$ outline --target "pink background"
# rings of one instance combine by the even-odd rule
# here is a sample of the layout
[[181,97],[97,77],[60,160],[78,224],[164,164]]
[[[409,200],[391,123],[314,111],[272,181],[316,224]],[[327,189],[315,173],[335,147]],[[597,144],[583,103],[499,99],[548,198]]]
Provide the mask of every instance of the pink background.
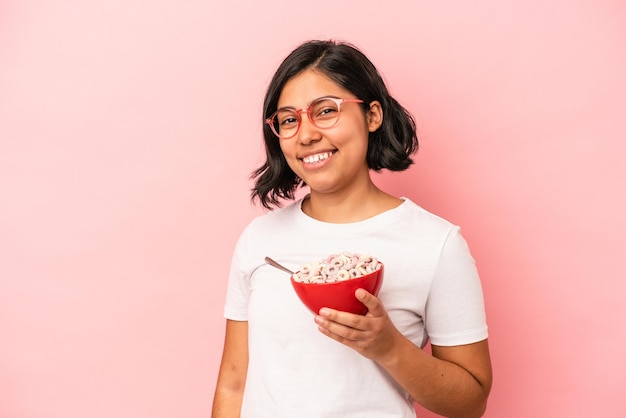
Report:
[[626,267],[626,5],[620,0],[365,2],[192,1],[140,0],[82,1],[5,0],[0,7],[0,418],[208,417],[221,353],[224,322],[222,312],[230,254],[242,227],[262,210],[249,204],[249,172],[261,162],[260,113],[263,93],[278,62],[298,43],[316,37],[346,39],[360,46],[378,66],[397,98],[416,115],[423,144],[414,167],[406,173],[377,176],[379,184],[462,226],[477,261],[485,288],[495,380],[487,417],[625,417]]

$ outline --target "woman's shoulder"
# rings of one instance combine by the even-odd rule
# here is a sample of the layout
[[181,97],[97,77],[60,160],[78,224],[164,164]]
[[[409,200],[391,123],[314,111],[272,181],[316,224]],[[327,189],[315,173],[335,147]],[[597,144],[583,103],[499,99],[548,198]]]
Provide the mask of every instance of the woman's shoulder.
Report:
[[402,213],[399,215],[407,230],[419,231],[421,235],[425,235],[433,237],[440,237],[444,239],[455,232],[460,230],[459,226],[447,219],[427,209],[407,198],[403,197],[405,201],[402,205]]
[[253,218],[248,224],[246,228],[254,230],[261,229],[267,229],[271,230],[278,227],[282,227],[290,223],[295,221],[300,212],[302,198],[277,208],[265,212]]
[[457,226],[450,221],[416,203],[412,200],[406,197],[401,197],[404,202],[401,206],[404,208],[404,216],[408,216],[417,220],[441,227],[446,228],[452,228]]
[[237,245],[237,252],[242,259],[247,257],[257,262],[266,251],[272,253],[272,247],[278,246],[290,241],[293,237],[298,235],[297,221],[299,210],[299,201],[295,201],[282,207],[270,210],[255,217],[245,226],[239,237]]

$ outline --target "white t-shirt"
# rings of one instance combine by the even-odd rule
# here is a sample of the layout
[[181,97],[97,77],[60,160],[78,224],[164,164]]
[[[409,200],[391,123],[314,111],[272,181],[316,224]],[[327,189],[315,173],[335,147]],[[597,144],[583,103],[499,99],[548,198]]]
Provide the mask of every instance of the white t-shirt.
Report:
[[319,261],[329,255],[345,251],[372,255],[385,264],[384,280],[378,296],[398,330],[420,348],[430,339],[433,345],[450,346],[477,342],[488,338],[481,285],[473,259],[458,227],[428,212],[408,199],[397,207],[361,222],[342,224],[320,222],[302,213],[300,200],[284,208],[274,210],[255,219],[247,226],[240,237],[233,255],[224,314],[229,320],[248,321],[249,363],[241,416],[279,418],[416,417],[412,399],[380,366],[349,348],[321,334],[313,320],[313,315],[300,301],[290,283],[290,275],[266,264],[264,259],[267,255],[295,272],[302,264]]

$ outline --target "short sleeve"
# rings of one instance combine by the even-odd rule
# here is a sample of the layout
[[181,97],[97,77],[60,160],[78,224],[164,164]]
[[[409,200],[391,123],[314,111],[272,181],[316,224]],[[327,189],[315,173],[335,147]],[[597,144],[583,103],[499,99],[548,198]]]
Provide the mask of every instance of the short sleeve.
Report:
[[246,229],[239,238],[233,253],[229,274],[225,305],[224,310],[224,317],[231,320],[244,321],[248,320],[248,303],[250,292],[250,279],[243,266],[242,260],[245,256],[247,246],[246,239]]
[[426,330],[433,345],[450,346],[474,343],[487,338],[487,327],[482,288],[475,262],[471,254],[466,241],[462,236],[458,227],[453,227],[444,243],[435,271],[426,305]]

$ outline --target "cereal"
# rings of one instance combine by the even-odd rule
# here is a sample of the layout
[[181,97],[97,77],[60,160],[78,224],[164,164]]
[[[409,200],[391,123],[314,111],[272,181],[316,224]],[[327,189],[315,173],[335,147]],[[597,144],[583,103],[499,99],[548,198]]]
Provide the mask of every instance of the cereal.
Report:
[[366,275],[380,269],[381,265],[379,261],[374,257],[370,255],[364,255],[354,254],[347,252],[343,252],[339,254],[334,254],[319,262],[302,265],[299,271],[293,275],[294,281],[305,283],[331,283],[349,280]]

